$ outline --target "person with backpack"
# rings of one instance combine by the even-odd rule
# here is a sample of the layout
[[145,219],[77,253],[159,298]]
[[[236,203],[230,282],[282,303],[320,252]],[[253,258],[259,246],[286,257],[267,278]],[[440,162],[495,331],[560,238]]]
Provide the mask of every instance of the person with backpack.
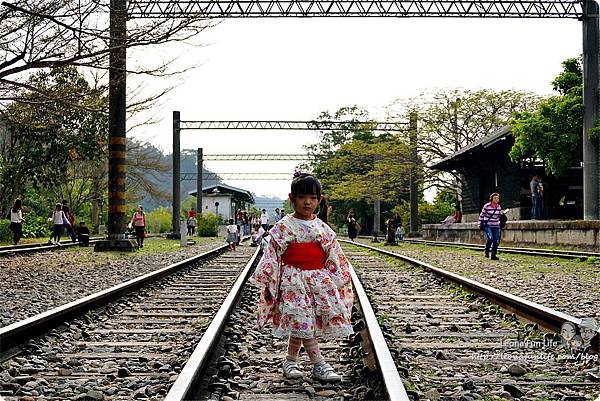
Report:
[[[502,211],[499,203],[500,197],[499,193],[493,192],[489,197],[489,202],[484,205],[479,216],[479,226],[481,230],[485,232],[487,241],[486,242],[484,254],[486,258],[488,257],[492,260],[498,260],[497,253],[500,240],[501,230],[501,219]],[[491,256],[490,253],[490,247],[491,249]]]

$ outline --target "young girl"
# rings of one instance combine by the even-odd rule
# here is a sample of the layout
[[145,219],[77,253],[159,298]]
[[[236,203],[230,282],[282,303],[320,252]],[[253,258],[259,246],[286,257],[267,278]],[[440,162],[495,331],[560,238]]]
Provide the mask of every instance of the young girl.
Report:
[[338,382],[342,377],[322,358],[316,337],[325,338],[345,337],[353,332],[350,319],[353,296],[348,262],[332,230],[314,214],[319,205],[321,194],[321,185],[315,177],[300,173],[292,182],[289,198],[296,212],[285,216],[272,227],[270,240],[252,278],[256,282],[265,287],[261,295],[258,308],[258,325],[262,329],[268,321],[273,322],[273,336],[288,339],[287,357],[283,363],[283,372],[286,378],[301,379],[303,375],[298,363],[299,349],[303,344],[313,366],[313,377],[324,382]]
[[229,245],[229,249],[233,251],[235,251],[236,244],[238,240],[238,230],[237,225],[234,224],[234,220],[233,219],[229,219],[229,224],[226,228],[227,232],[227,236],[226,241]]

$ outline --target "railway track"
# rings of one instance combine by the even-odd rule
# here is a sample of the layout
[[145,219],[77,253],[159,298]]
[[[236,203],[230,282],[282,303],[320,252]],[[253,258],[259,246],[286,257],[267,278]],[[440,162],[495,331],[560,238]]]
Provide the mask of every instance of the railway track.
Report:
[[346,250],[377,309],[379,319],[388,335],[388,344],[391,349],[398,350],[397,367],[409,382],[408,394],[419,393],[419,399],[444,400],[467,400],[496,396],[500,399],[555,400],[592,400],[600,394],[600,377],[598,373],[598,355],[569,349],[558,333],[565,321],[577,325],[581,320],[505,293],[415,260],[376,248],[354,243],[363,249],[351,248]]
[[[199,339],[233,283],[255,253],[255,248],[243,247],[236,253],[223,253],[228,245],[224,245],[214,250],[85,298],[35,317],[0,329],[0,343],[5,359],[0,368],[0,395],[9,401],[30,397],[35,400],[142,399],[164,396],[179,373],[193,346]],[[26,338],[36,338],[22,345]],[[103,304],[100,310],[90,308]],[[113,298],[112,302],[106,305],[107,300]],[[69,320],[72,315],[80,316]]]
[[[79,243],[68,240],[69,241],[61,241],[59,246],[55,244],[49,243],[37,243],[16,245],[6,246],[0,246],[0,257],[5,256],[11,256],[15,255],[39,252],[56,250],[70,247],[79,246]],[[90,246],[101,239],[100,237],[90,238]]]
[[[343,376],[342,383],[326,384],[313,380],[306,365],[304,381],[283,379],[280,367],[285,353],[286,341],[273,341],[270,334],[256,331],[253,324],[258,289],[245,284],[259,255],[255,248],[243,247],[236,253],[220,254],[226,246],[176,265],[178,273],[161,272],[158,276],[148,277],[131,287],[111,290],[114,301],[98,310],[84,312],[105,301],[91,300],[76,307],[79,318],[65,320],[68,315],[63,313],[46,324],[56,326],[57,319],[63,322],[61,326],[19,348],[5,349],[8,344],[16,345],[36,333],[25,322],[0,329],[0,345],[8,358],[0,366],[0,393],[7,401],[56,400],[105,400],[164,399],[168,401],[197,400],[287,401],[364,400],[472,400],[495,396],[501,399],[584,401],[600,394],[600,377],[593,354],[579,354],[590,359],[570,360],[556,333],[540,331],[539,326],[518,320],[512,312],[504,312],[481,296],[467,294],[462,288],[480,291],[503,306],[555,329],[567,321],[578,325],[582,320],[537,305],[405,257],[410,264],[419,264],[424,270],[399,265],[388,260],[399,255],[362,245],[370,254],[352,247],[346,253],[357,269],[352,275],[356,306],[352,317],[356,334],[347,339],[321,342],[323,355]],[[462,287],[448,284],[447,280],[465,280]],[[121,294],[137,287],[142,289],[125,296]]]
[[[570,259],[586,259],[591,257],[600,258],[600,253],[596,252],[581,251],[557,249],[532,248],[526,247],[510,247],[500,246],[497,253],[516,254],[520,254],[534,256],[550,257]],[[471,249],[479,251],[484,251],[484,245],[465,243],[436,241],[412,239],[404,239],[402,242],[413,244],[436,246],[443,247],[451,247],[465,249]]]

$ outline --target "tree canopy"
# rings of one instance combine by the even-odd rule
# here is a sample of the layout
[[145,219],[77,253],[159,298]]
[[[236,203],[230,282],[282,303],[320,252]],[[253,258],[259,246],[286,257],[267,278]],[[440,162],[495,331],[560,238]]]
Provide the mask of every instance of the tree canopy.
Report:
[[[583,72],[581,59],[572,58],[562,62],[563,70],[552,82],[552,87],[559,94],[547,98],[538,104],[537,111],[516,113],[510,123],[515,142],[509,154],[512,160],[518,162],[524,159],[531,158],[544,161],[546,172],[556,175],[562,174],[570,167],[579,164],[582,158],[583,107]],[[596,126],[588,135],[597,135],[598,130]]]

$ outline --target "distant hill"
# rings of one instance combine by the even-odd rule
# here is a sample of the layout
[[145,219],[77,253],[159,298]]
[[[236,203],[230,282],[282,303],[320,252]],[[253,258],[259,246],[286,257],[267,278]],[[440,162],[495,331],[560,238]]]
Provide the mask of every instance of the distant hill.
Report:
[[283,209],[284,200],[277,197],[270,197],[258,196],[253,194],[255,201],[255,206],[259,209],[265,208],[270,215],[274,215],[275,208]]

